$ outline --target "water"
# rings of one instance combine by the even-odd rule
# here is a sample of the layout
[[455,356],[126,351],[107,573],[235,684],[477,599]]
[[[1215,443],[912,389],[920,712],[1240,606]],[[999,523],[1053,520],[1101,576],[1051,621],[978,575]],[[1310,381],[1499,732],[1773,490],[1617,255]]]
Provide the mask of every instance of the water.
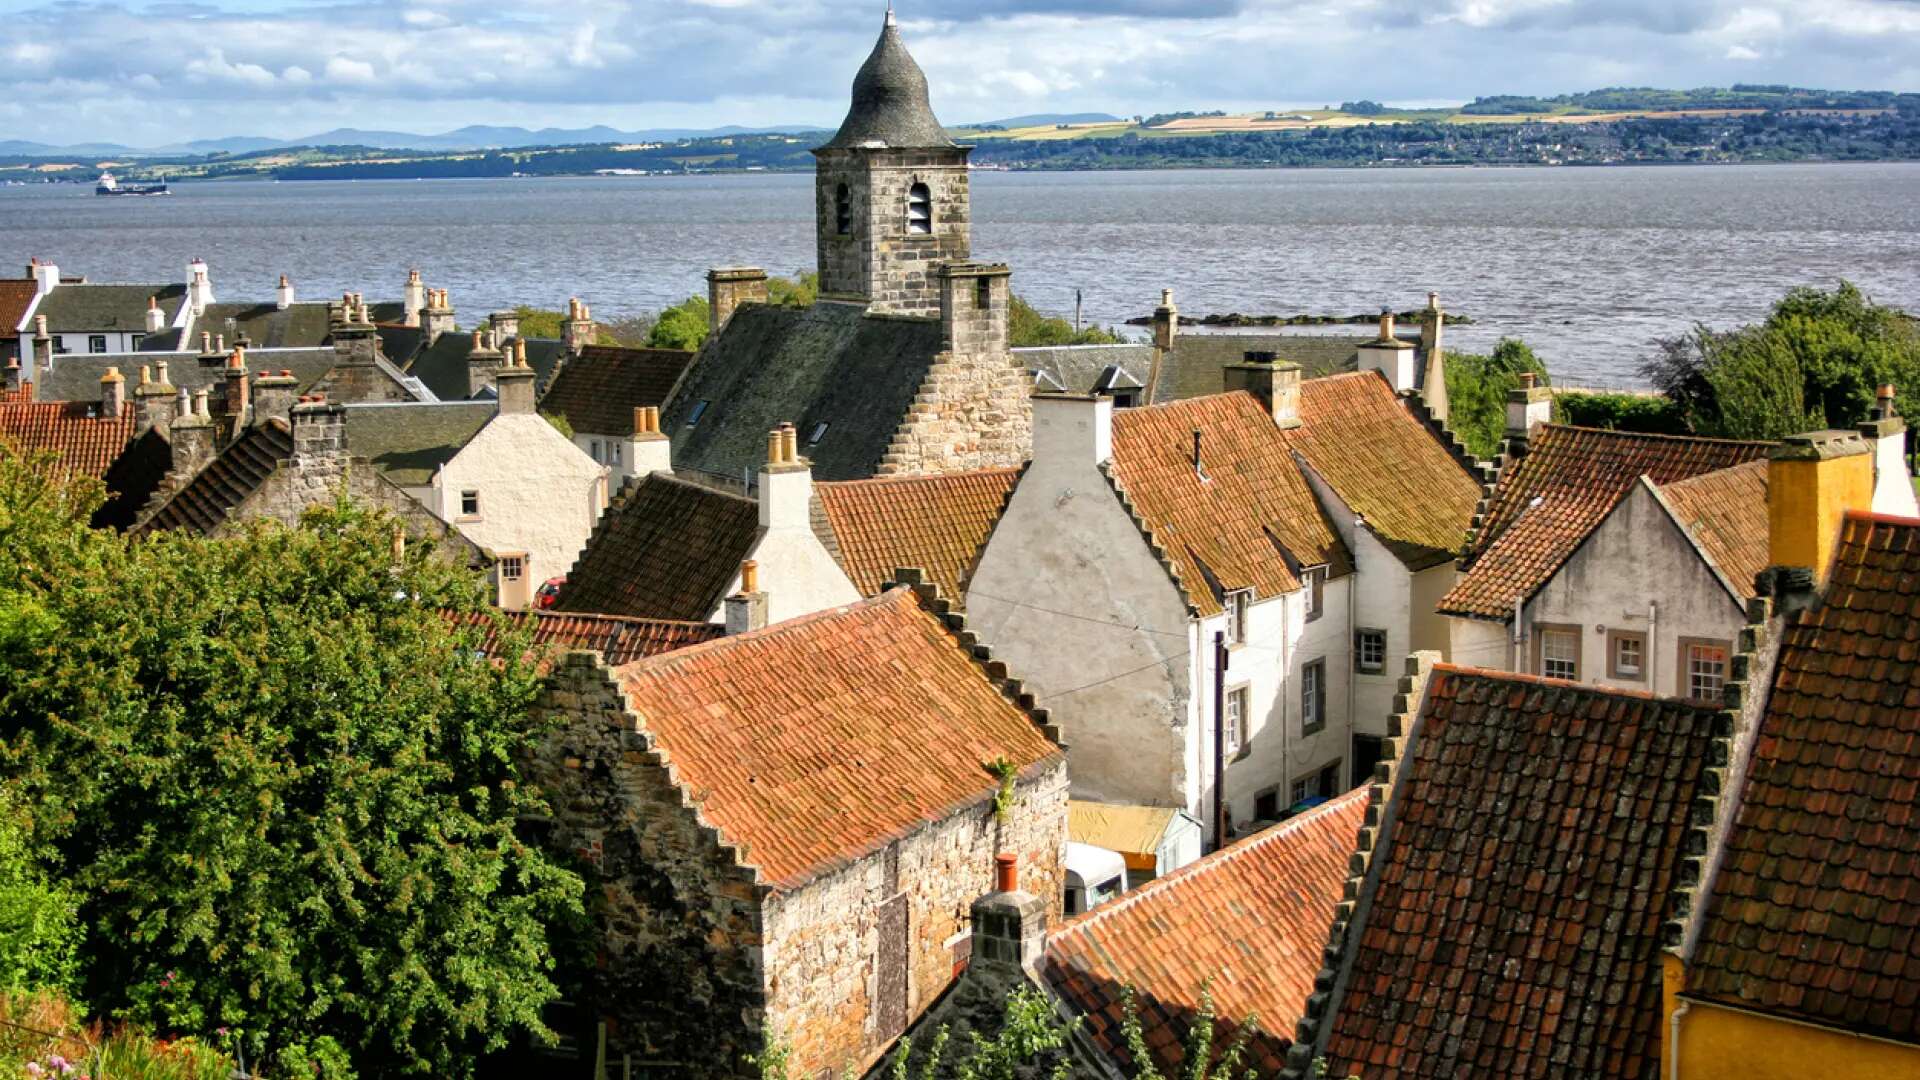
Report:
[[[1920,310],[1920,164],[1569,169],[1278,170],[975,174],[975,256],[1012,264],[1016,289],[1046,311],[1069,315],[1078,287],[1088,320],[1110,324],[1151,311],[1161,287],[1172,287],[1185,313],[1352,313],[1419,306],[1430,288],[1478,325],[1451,332],[1456,347],[1483,349],[1505,334],[1528,340],[1562,380],[1628,383],[1652,342],[1701,320],[1719,327],[1757,319],[1787,287],[1852,279],[1880,301]],[[79,185],[0,189],[0,258],[22,265],[34,254],[98,281],[181,280],[190,257],[207,258],[221,299],[268,298],[281,272],[309,299],[353,289],[395,299],[408,267],[419,266],[430,285],[448,287],[463,322],[517,302],[556,309],[578,294],[603,318],[654,310],[702,290],[707,266],[747,263],[786,273],[813,265],[811,176],[760,175],[446,181],[180,184],[167,199],[100,199]]]

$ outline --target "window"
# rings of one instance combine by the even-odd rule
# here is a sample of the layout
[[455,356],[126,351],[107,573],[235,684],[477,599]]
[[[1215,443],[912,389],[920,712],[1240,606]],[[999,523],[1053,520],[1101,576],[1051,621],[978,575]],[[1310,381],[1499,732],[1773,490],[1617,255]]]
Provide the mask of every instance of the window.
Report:
[[1301,710],[1303,734],[1315,734],[1324,728],[1326,719],[1326,662],[1322,659],[1303,665],[1301,687]]
[[847,184],[842,183],[837,186],[835,197],[835,217],[837,234],[843,236],[850,235],[852,231],[852,216],[851,193]]
[[518,582],[524,577],[524,560],[522,556],[516,555],[503,555],[500,560],[499,565],[501,580],[508,582]]
[[102,354],[107,352],[107,340],[106,335],[88,335],[88,353]]
[[129,338],[130,345],[129,346],[129,351],[140,351],[144,342],[145,334],[132,334]]
[[602,449],[600,440],[590,440],[590,455],[595,462],[603,462]]
[[930,190],[925,183],[915,183],[910,187],[907,210],[907,230],[909,234],[924,235],[933,233],[933,210]]
[[992,304],[992,294],[991,279],[984,277],[975,278],[975,305],[977,310],[985,312],[991,310]]
[[689,412],[686,426],[690,428],[696,426],[711,403],[707,400],[701,400],[696,403]]
[[1248,625],[1248,612],[1252,597],[1252,590],[1238,590],[1226,594],[1224,598],[1225,630],[1225,642],[1230,645],[1238,645],[1247,641]]
[[1324,797],[1331,797],[1340,791],[1340,762],[1335,762],[1322,768],[1318,777],[1318,794]]
[[827,432],[829,426],[828,422],[820,422],[814,427],[809,436],[808,443],[809,447],[817,445],[824,437]]
[[1296,806],[1308,798],[1310,790],[1310,778],[1302,778],[1294,781],[1291,786],[1290,806]]
[[1247,720],[1250,710],[1250,689],[1246,684],[1226,690],[1225,699],[1226,716],[1223,726],[1224,752],[1229,755],[1238,754],[1247,743]]
[[1581,636],[1580,627],[1539,625],[1536,629],[1536,656],[1539,674],[1549,678],[1575,680],[1580,679],[1579,662]]
[[1608,634],[1609,678],[1642,682],[1645,678],[1646,640],[1643,633],[1611,630]]
[[1306,606],[1305,617],[1307,621],[1313,621],[1320,617],[1323,607],[1323,585],[1326,574],[1326,566],[1305,568],[1300,574]]
[[477,490],[463,490],[460,496],[460,512],[463,517],[475,517],[480,513],[479,502],[479,494]]
[[608,444],[611,463],[617,465],[622,463],[622,453],[621,444],[617,441],[610,440]]
[[1717,703],[1721,701],[1727,672],[1729,648],[1725,642],[1696,639],[1683,639],[1681,643],[1681,672],[1687,697],[1706,702]]
[[1279,797],[1280,792],[1278,787],[1273,787],[1257,794],[1255,800],[1254,817],[1256,821],[1275,821],[1279,819],[1280,813]]
[[1361,628],[1355,631],[1354,669],[1359,673],[1378,674],[1384,673],[1386,667],[1387,635],[1386,630]]

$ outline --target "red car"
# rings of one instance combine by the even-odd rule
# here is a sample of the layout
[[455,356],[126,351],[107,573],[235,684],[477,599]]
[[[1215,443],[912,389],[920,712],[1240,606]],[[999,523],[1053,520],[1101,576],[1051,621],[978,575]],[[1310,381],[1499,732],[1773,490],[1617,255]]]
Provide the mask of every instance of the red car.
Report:
[[556,601],[560,591],[566,580],[565,576],[558,576],[546,580],[537,590],[533,602],[534,609],[543,610],[551,608]]

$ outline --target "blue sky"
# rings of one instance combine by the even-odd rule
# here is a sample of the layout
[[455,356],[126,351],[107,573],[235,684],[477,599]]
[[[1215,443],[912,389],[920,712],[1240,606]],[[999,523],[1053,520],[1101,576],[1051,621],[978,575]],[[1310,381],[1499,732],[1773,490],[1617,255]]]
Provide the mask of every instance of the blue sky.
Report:
[[[0,138],[156,144],[229,135],[292,137],[343,126],[433,132],[469,124],[644,127],[837,123],[850,79],[877,32],[882,5],[794,0],[653,0],[649,2],[461,0],[101,3],[0,1]],[[932,81],[937,113],[954,123],[1034,112],[1099,111],[1127,114],[1174,110],[1322,105],[1362,97],[1402,104],[1455,102],[1490,93],[1556,93],[1616,85],[1692,86],[1774,81],[1837,88],[1920,90],[1920,0],[935,0],[901,0],[901,28]]]

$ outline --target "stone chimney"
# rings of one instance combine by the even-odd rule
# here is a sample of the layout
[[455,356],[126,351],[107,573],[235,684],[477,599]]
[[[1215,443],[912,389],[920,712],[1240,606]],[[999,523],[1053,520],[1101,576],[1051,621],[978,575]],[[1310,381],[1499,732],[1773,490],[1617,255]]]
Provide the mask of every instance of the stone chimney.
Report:
[[939,298],[944,351],[960,354],[987,354],[1006,352],[1009,340],[1009,290],[1011,271],[1005,264],[944,263],[934,269]]
[[1153,346],[1156,351],[1163,354],[1172,351],[1175,346],[1178,334],[1179,317],[1171,289],[1163,289],[1159,306],[1155,310],[1152,317],[1153,339]]
[[1434,420],[1444,424],[1450,417],[1445,371],[1444,335],[1445,315],[1437,292],[1428,292],[1428,302],[1421,329],[1422,349],[1425,354],[1425,365],[1420,391],[1422,399]]
[[145,364],[141,366],[139,382],[134,391],[137,413],[137,427],[142,431],[153,429],[166,431],[181,411],[174,388],[170,383],[166,360],[158,360],[155,364],[158,373],[157,378],[149,378],[149,369]]
[[1008,972],[1033,970],[1043,954],[1047,929],[1047,900],[1019,889],[1016,855],[1004,853],[995,856],[994,890],[976,900],[971,907],[971,952],[970,967],[997,968]]
[[768,298],[768,275],[764,269],[747,267],[710,268],[707,276],[709,291],[710,315],[710,333],[718,334],[742,302],[765,302]]
[[256,374],[252,391],[254,413],[257,423],[276,417],[288,421],[298,396],[298,380],[289,369],[282,369],[277,373],[263,369]]
[[344,477],[348,463],[345,427],[345,410],[342,405],[330,403],[321,395],[307,395],[293,405],[290,415],[290,427],[293,445],[292,467],[296,478],[306,487],[331,487]]
[[43,296],[53,291],[60,285],[60,276],[57,266],[51,263],[44,263],[36,258],[30,261],[28,270],[36,285],[36,295]]
[[148,307],[145,312],[145,331],[150,334],[159,332],[165,328],[166,320],[165,314],[157,302],[157,297],[150,296]]
[[335,367],[373,366],[379,354],[378,334],[365,303],[358,294],[349,294],[342,299],[339,321],[333,324],[330,331],[336,355]]
[[1291,429],[1301,427],[1300,408],[1300,392],[1301,369],[1296,363],[1278,361],[1273,352],[1246,352],[1242,363],[1223,367],[1224,387],[1227,392],[1245,390],[1260,400],[1281,429]]
[[409,270],[403,290],[403,325],[410,327],[422,326],[423,312],[428,306],[428,297],[419,270],[415,268]]
[[634,425],[627,458],[632,474],[643,476],[656,471],[671,472],[671,441],[660,429],[659,408],[648,406],[633,409]]
[[1538,385],[1536,373],[1524,372],[1519,375],[1519,385],[1508,392],[1506,431],[1507,437],[1524,443],[1533,427],[1550,421],[1552,413],[1552,396],[1549,388]]
[[1906,465],[1906,425],[1895,409],[1896,388],[1890,384],[1879,387],[1875,407],[1869,419],[1857,425],[1856,430],[1873,445],[1875,481],[1871,510],[1876,513],[1902,517],[1920,517],[1920,501],[1916,500],[1911,476]]
[[229,356],[223,373],[224,385],[223,412],[230,424],[230,436],[236,436],[251,424],[250,407],[250,390],[245,364],[246,360],[244,347],[236,347]]
[[495,376],[507,363],[506,357],[495,344],[490,330],[476,329],[472,334],[472,344],[466,360],[468,377],[469,397],[477,396],[486,388],[495,384]]
[[813,489],[811,466],[800,457],[797,448],[797,430],[793,424],[786,423],[768,433],[768,457],[758,476],[758,522],[766,530],[803,530],[811,533],[811,509]]
[[1407,395],[1415,391],[1415,346],[1396,337],[1394,316],[1390,310],[1383,310],[1380,316],[1378,337],[1358,347],[1358,369],[1377,371],[1385,378],[1396,394]]
[[768,621],[768,594],[760,588],[757,563],[753,560],[745,560],[740,567],[740,590],[723,601],[725,633],[730,636],[764,628]]
[[10,356],[7,361],[5,372],[5,390],[11,393],[16,393],[32,386],[32,382],[26,378],[18,356]]
[[203,388],[195,392],[189,404],[183,387],[176,407],[178,412],[169,426],[167,437],[171,456],[170,472],[182,480],[195,474],[215,456],[215,426],[210,414],[208,390]]
[[577,298],[569,298],[567,317],[562,324],[562,341],[569,354],[577,357],[585,347],[593,343],[597,333],[588,305]]
[[125,380],[117,366],[109,366],[100,378],[100,418],[117,418],[126,402]]
[[191,306],[193,314],[197,317],[203,314],[207,306],[215,301],[207,264],[197,256],[188,264],[188,301]]
[[503,346],[519,336],[519,315],[513,311],[495,311],[489,317],[489,325],[493,333],[495,341]]
[[276,309],[281,310],[288,310],[295,302],[295,292],[289,278],[286,274],[280,274],[276,291]]
[[450,300],[449,290],[442,288],[427,291],[427,303],[420,318],[420,323],[423,327],[429,344],[443,334],[455,329],[454,319],[455,313]]
[[1788,436],[1770,453],[1768,473],[1769,570],[1774,582],[1772,591],[1786,610],[1804,606],[1826,578],[1846,512],[1871,508],[1874,496],[1874,448],[1856,431],[1826,430]]
[[527,365],[524,341],[515,341],[513,363],[498,369],[494,375],[494,386],[498,401],[498,415],[535,415],[535,372]]
[[1032,396],[1033,420],[1033,465],[1038,467],[1060,464],[1103,464],[1111,459],[1113,398],[1099,395],[1045,394]]
[[35,315],[34,320],[34,336],[32,340],[33,357],[36,367],[42,371],[49,370],[53,363],[53,340],[47,329],[47,321],[45,315]]

